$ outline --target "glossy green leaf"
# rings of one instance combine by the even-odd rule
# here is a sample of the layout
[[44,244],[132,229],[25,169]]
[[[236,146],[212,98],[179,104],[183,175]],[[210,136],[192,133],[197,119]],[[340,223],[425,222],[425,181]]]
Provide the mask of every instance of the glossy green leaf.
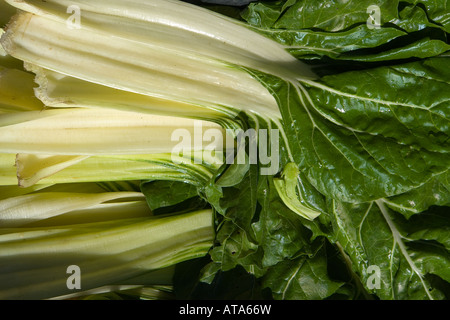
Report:
[[[434,58],[418,62],[343,73],[324,77],[319,81],[301,81],[297,83],[258,73],[253,73],[273,94],[282,112],[285,129],[294,160],[312,185],[324,195],[344,201],[363,202],[400,194],[421,186],[433,177],[447,170],[450,163],[448,138],[449,134],[450,105],[449,60],[445,58]],[[428,95],[422,94],[425,89]]]
[[275,299],[286,300],[320,300],[325,299],[336,293],[343,283],[332,280],[328,275],[327,264],[326,251],[322,248],[311,257],[304,256],[291,260],[287,260],[283,261],[268,271],[264,278],[264,285],[269,286]]
[[[449,50],[448,37],[448,23],[450,19],[446,13],[447,3],[438,1],[410,1],[410,3],[395,1],[360,1],[356,2],[338,1],[327,1],[315,2],[299,0],[294,1],[257,2],[249,5],[242,13],[242,17],[256,31],[282,44],[292,54],[298,58],[306,60],[328,58],[343,60],[374,62],[379,61],[406,59],[417,57],[431,57]],[[372,28],[373,23],[377,24]]]
[[397,18],[397,11],[398,1],[376,0],[366,0],[355,2],[341,1],[322,1],[318,2],[314,1],[299,0],[295,4],[288,8],[280,18],[275,25],[276,28],[303,29],[309,29],[313,28],[328,31],[340,31],[348,28],[360,23],[366,23],[369,17],[368,8],[372,5],[377,5],[380,9],[382,23]]
[[273,266],[281,261],[295,257],[299,252],[308,253],[312,253],[311,240],[314,234],[304,224],[304,220],[308,221],[308,219],[299,219],[296,212],[287,207],[279,196],[272,178],[263,179],[260,182],[258,188],[258,202],[261,208],[258,215],[258,220],[252,223],[252,229],[259,245],[263,250],[262,265],[266,267]]
[[175,181],[156,180],[142,183],[141,187],[141,191],[145,196],[150,209],[154,210],[163,207],[168,207],[173,206],[182,202],[188,199],[198,196],[197,186],[194,186],[193,184]]
[[385,204],[390,208],[403,214],[407,218],[427,210],[432,206],[450,206],[450,196],[449,171],[445,172],[436,176],[428,182],[421,186],[408,192],[389,198],[382,199]]
[[446,0],[408,0],[406,1],[416,5],[421,5],[425,7],[430,20],[431,20],[438,24],[443,26],[447,32],[450,32],[450,1]]
[[420,225],[414,222],[409,222],[389,209],[380,201],[357,205],[333,201],[331,207],[335,229],[335,240],[350,259],[352,269],[360,278],[367,291],[376,294],[380,299],[387,300],[391,299],[396,300],[410,299],[414,300],[429,299],[441,299],[443,295],[442,291],[432,288],[428,279],[430,274],[434,274],[448,281],[447,269],[450,264],[450,258],[448,249],[431,241],[431,234],[436,234],[437,230],[429,234],[423,233],[433,222],[440,222],[439,233],[445,233],[449,226],[448,217],[428,215],[427,222]]

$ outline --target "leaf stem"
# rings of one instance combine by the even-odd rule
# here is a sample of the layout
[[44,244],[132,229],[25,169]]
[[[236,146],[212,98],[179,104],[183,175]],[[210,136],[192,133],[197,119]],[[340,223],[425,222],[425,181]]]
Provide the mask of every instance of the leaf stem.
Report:
[[420,280],[429,299],[434,300],[427,289],[427,285],[425,283],[422,275],[408,253],[400,233],[394,224],[394,223],[390,217],[387,209],[384,204],[382,200],[377,200],[375,201],[379,208],[391,231],[393,235],[394,241],[397,243],[402,254],[405,258],[412,270],[416,273]]

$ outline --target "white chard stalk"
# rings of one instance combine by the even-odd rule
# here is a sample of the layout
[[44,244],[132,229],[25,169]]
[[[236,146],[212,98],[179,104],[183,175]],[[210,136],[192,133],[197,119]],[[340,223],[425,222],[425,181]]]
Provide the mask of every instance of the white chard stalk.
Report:
[[[147,273],[152,270],[165,268],[186,260],[204,256],[212,245],[214,234],[211,210],[203,210],[180,215],[161,217],[142,217],[76,224],[67,224],[36,228],[19,227],[3,229],[0,235],[0,299],[45,299],[74,293],[67,285],[67,266],[78,266],[82,271],[82,290],[88,290],[124,281]],[[66,198],[59,198],[63,203]],[[56,199],[53,207],[58,205]]]
[[[276,101],[261,83],[239,68],[243,67],[262,71],[290,79],[294,78],[311,79],[316,77],[307,66],[293,57],[279,44],[230,19],[201,8],[177,1],[157,0],[143,1],[51,1],[7,1],[12,5],[29,13],[20,13],[11,21],[1,42],[9,54],[26,62],[60,73],[121,90],[199,105],[218,110],[242,110],[276,118],[280,117]],[[80,12],[81,22],[74,28],[68,28],[68,6],[75,6]],[[40,95],[45,100],[45,85]],[[53,93],[48,92],[49,100]]]
[[[0,118],[0,153],[28,153],[52,155],[103,155],[169,153],[181,142],[172,138],[172,133],[178,129],[186,130],[193,139],[202,140],[203,131],[195,129],[197,126],[207,130],[211,129],[218,130],[225,139],[226,134],[224,129],[215,123],[204,121],[178,117],[162,116],[104,109],[92,109],[74,108],[70,109],[52,109],[41,111],[34,111],[15,113],[4,115]],[[182,147],[195,151],[202,151],[203,145],[186,142]],[[222,150],[223,141],[215,141],[217,150]]]
[[[46,69],[41,68],[35,65],[26,64],[26,69],[36,74],[35,81],[39,86],[34,88],[35,95],[48,107],[61,108],[71,108],[75,107],[94,108],[105,108],[142,113],[165,115],[169,114],[175,116],[216,121],[230,115],[230,111],[221,111],[192,104],[173,100],[163,99],[155,97],[117,89],[79,79]],[[231,112],[231,116],[236,115]]]
[[[203,152],[193,154],[191,158],[162,154],[150,154],[115,156],[111,155],[99,156],[78,156],[31,154],[0,154],[0,185],[8,187],[19,186],[23,188],[39,187],[57,184],[120,181],[147,180],[160,179],[174,181],[182,181],[196,185],[206,182],[211,178],[220,165],[221,158],[209,158],[204,156]],[[195,159],[201,157],[203,162],[195,164]],[[2,190],[2,195],[8,194],[8,190]],[[174,158],[181,164],[173,163]]]
[[66,23],[26,13],[18,13],[10,24],[1,41],[4,48],[11,55],[28,63],[87,81],[118,89],[155,97],[210,107],[214,109],[243,110],[279,113],[278,108],[273,98],[261,84],[245,72],[228,66],[216,60],[187,56],[183,56],[182,52],[178,52],[165,48],[121,38],[111,38],[108,34],[84,29],[67,29]]
[[174,0],[149,0],[144,2],[137,0],[90,1],[86,0],[50,0],[46,1],[32,0],[5,0],[10,4],[22,10],[64,22],[68,21],[67,8],[77,8],[81,14],[80,25],[76,27],[100,30],[111,35],[116,38],[127,39],[142,43],[150,44],[180,52],[184,56],[191,56],[198,59],[208,58],[280,75],[290,74],[299,78],[315,78],[309,67],[301,62],[285,51],[284,47],[269,39],[256,33],[237,21],[203,8]]
[[[0,201],[0,227],[5,228],[31,226],[36,226],[36,222],[48,221],[48,219],[76,212],[78,219],[75,219],[76,223],[84,223],[89,222],[92,216],[103,214],[105,212],[98,212],[102,205],[106,206],[112,213],[114,205],[124,208],[124,204],[128,202],[145,201],[144,194],[137,192],[116,192],[94,193],[42,192],[4,199]],[[135,210],[126,210],[123,214],[130,213],[126,215],[127,218],[141,216],[145,216]],[[143,213],[147,215],[151,213],[148,208]],[[74,223],[73,218],[70,222]]]
[[[116,181],[148,180],[159,179],[175,181],[182,181],[196,185],[209,180],[220,165],[220,158],[212,159],[203,156],[203,152],[193,153],[192,158],[177,158],[178,162],[183,164],[173,164],[174,155],[158,154],[148,154],[115,156],[111,155],[99,156],[71,156],[23,154],[17,154],[15,161],[16,170],[14,183],[26,188],[38,184],[51,184],[70,183]],[[203,159],[203,163],[195,163],[195,156]]]

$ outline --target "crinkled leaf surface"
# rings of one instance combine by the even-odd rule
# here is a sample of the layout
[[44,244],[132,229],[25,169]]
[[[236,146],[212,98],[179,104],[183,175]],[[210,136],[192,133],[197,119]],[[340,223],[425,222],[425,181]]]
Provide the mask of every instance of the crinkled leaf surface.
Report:
[[[426,216],[427,224],[419,224],[418,220],[409,221],[390,210],[381,202],[371,202],[358,205],[332,201],[330,210],[333,216],[335,241],[350,258],[353,270],[358,274],[362,283],[370,293],[374,293],[381,299],[385,300],[420,299],[439,299],[443,297],[443,293],[432,287],[429,281],[429,275],[433,274],[448,282],[448,272],[450,264],[449,249],[445,247],[448,236],[436,237],[436,234],[448,234],[450,220],[443,214],[430,214]],[[435,228],[426,228],[434,224]]]
[[[449,50],[448,38],[449,26],[448,2],[440,1],[411,1],[407,2],[376,0],[352,2],[344,1],[322,1],[318,2],[299,0],[292,1],[258,2],[250,4],[242,13],[243,19],[257,31],[285,46],[287,50],[300,59],[319,59],[325,57],[342,60],[363,61],[371,62],[413,58],[414,57],[431,57]],[[370,27],[373,17],[373,7],[379,9],[379,27],[374,28]]]
[[337,292],[344,283],[335,281],[329,277],[328,271],[327,260],[325,249],[322,246],[320,250],[310,257],[304,256],[291,260],[284,260],[269,270],[266,274],[264,278],[263,284],[271,288],[274,298],[282,300],[320,300],[328,298]]
[[450,60],[446,58],[435,58],[416,62],[357,71],[351,71],[324,77],[319,81],[291,81],[255,72],[255,76],[269,89],[277,101],[283,117],[284,126],[294,159],[311,184],[324,195],[347,202],[363,202],[400,194],[421,186],[437,175],[446,171],[450,163],[449,151],[450,77]]

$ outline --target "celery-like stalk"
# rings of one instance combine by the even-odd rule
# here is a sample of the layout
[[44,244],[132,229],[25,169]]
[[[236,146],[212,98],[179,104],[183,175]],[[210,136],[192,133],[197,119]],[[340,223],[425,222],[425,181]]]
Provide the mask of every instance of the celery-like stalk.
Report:
[[155,44],[162,48],[169,48],[174,51],[182,49],[183,55],[221,60],[233,64],[280,75],[308,78],[315,78],[309,67],[296,59],[285,50],[283,46],[249,29],[245,25],[229,18],[197,6],[175,0],[148,0],[144,2],[137,0],[115,0],[111,1],[103,0],[93,2],[84,0],[49,0],[45,1],[33,0],[6,0],[12,5],[22,10],[63,22],[68,20],[67,8],[77,7],[82,17],[79,27],[88,29],[97,30],[113,35],[116,39],[121,38],[130,39],[142,43]]
[[[107,212],[106,217],[111,220],[121,218],[133,218],[141,216],[147,216],[151,213],[146,204],[144,195],[138,192],[115,192],[93,193],[45,192],[41,192],[0,200],[0,228],[6,228],[15,227],[34,226],[42,224],[45,219],[44,225],[48,225],[48,219],[52,220],[54,225],[54,217],[64,216],[63,220],[64,224],[85,223],[88,221],[95,221],[105,217],[105,211]],[[139,206],[132,207],[139,201],[145,205],[140,207],[140,210],[136,210]],[[65,219],[69,213],[71,220]]]
[[[211,129],[217,130],[225,140],[226,132],[222,127],[211,122],[178,117],[151,115],[105,109],[95,109],[73,108],[71,109],[62,109],[22,112],[10,114],[5,114],[0,117],[0,152],[7,153],[30,153],[54,155],[90,155],[171,153],[176,146],[187,150],[198,151],[204,149],[203,140],[204,131]],[[189,138],[180,142],[179,138],[172,139],[172,135],[177,130],[184,130]],[[223,150],[224,140],[211,142],[216,150]],[[200,144],[192,143],[201,140]]]
[[17,154],[15,162],[15,166],[17,170],[17,181],[19,186],[24,187],[29,187],[48,177],[88,158],[88,156],[71,156],[57,155],[49,156],[45,155],[23,154]]
[[164,99],[117,89],[82,80],[46,69],[41,68],[35,65],[26,64],[26,69],[36,74],[35,82],[39,85],[35,90],[36,95],[47,107],[59,107],[66,108],[70,107],[107,108],[144,113],[158,114],[209,120],[214,121],[219,121],[228,115],[235,116],[230,110],[214,109],[178,101]]
[[140,187],[141,181],[137,180],[130,180],[126,181],[111,181],[68,183],[44,184],[37,184],[26,188],[17,186],[7,185],[0,185],[0,200],[2,200],[31,194],[42,193],[83,193],[94,194],[108,192],[140,192]]
[[70,266],[76,266],[80,272],[80,290],[87,290],[123,281],[144,274],[149,271],[168,267],[185,260],[205,256],[212,245],[214,235],[211,210],[204,210],[195,212],[171,216],[112,220],[112,221],[38,228],[0,228],[0,299],[45,299],[77,292],[69,286]]
[[34,192],[42,190],[52,186],[53,185],[38,184],[31,186],[27,188],[20,187],[16,185],[12,185],[6,184],[4,185],[0,184],[0,200],[8,199],[9,198],[28,194]]
[[4,154],[0,153],[0,186],[5,186],[16,185],[18,184],[15,163],[15,155],[13,154]]
[[275,100],[262,84],[246,72],[232,67],[227,63],[203,56],[187,55],[183,47],[176,50],[148,42],[142,42],[127,38],[115,38],[99,29],[68,29],[65,22],[34,15],[29,13],[21,13],[15,16],[1,40],[2,45],[9,54],[26,62],[73,77],[118,89],[165,99],[180,101],[186,103],[210,107],[216,110],[243,110],[250,111],[270,117],[279,117],[279,111]]
[[67,295],[51,298],[51,300],[71,299],[86,300],[120,300],[127,299],[152,300],[162,300],[173,299],[176,297],[173,291],[173,277],[175,273],[175,266],[171,266],[166,268],[151,271],[141,276],[135,277],[124,281],[124,284],[118,283],[100,287],[93,289],[74,293]]
[[0,154],[0,186],[18,186],[26,188],[57,184],[92,182],[117,181],[148,180],[158,179],[189,182],[195,185],[200,185],[208,181],[221,165],[218,158],[217,163],[203,156],[203,163],[195,163],[195,153],[193,158],[177,158],[178,164],[172,162],[174,156],[165,154],[153,154],[118,156],[109,155],[85,157],[72,156],[23,154]]

